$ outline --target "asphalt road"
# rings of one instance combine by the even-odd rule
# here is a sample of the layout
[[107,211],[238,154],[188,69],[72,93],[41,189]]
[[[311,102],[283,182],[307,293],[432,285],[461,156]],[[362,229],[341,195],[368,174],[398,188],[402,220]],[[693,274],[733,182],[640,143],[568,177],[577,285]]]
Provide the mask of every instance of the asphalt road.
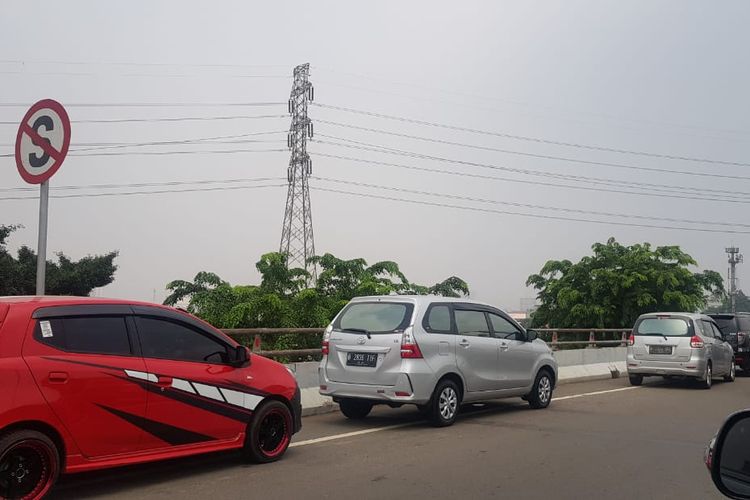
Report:
[[262,466],[246,464],[235,452],[65,477],[52,496],[56,498],[140,498],[220,499],[379,498],[524,498],[701,499],[720,498],[702,462],[705,445],[729,413],[750,406],[750,378],[739,377],[735,383],[716,383],[710,391],[699,390],[689,383],[656,381],[631,389],[626,379],[564,385],[556,389],[551,407],[545,410],[531,410],[519,398],[466,408],[453,427],[436,429],[421,421],[415,409],[378,407],[365,421],[352,422],[337,413],[304,418],[303,427],[282,461]]

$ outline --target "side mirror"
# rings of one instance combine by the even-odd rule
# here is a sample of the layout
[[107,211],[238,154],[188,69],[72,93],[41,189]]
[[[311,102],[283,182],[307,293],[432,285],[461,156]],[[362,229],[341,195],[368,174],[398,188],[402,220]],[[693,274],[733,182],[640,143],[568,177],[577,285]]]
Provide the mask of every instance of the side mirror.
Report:
[[750,410],[744,410],[731,415],[723,425],[716,436],[709,445],[706,451],[705,462],[710,471],[714,483],[721,493],[733,499],[750,499]]
[[527,329],[526,332],[526,336],[528,341],[531,342],[538,338],[538,332],[535,330],[531,329]]
[[238,345],[233,352],[233,358],[230,364],[236,368],[240,368],[248,365],[250,360],[250,356],[247,347],[242,345]]

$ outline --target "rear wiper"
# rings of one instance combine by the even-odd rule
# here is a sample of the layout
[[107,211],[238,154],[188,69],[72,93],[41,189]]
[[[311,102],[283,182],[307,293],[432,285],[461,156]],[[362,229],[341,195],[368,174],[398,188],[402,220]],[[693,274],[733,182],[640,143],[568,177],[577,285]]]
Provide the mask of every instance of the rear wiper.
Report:
[[667,341],[669,340],[667,336],[665,334],[659,333],[640,333],[637,335],[656,336],[661,336]]
[[348,332],[361,333],[366,335],[368,339],[371,339],[371,334],[368,330],[359,328],[342,328],[341,331],[344,332]]

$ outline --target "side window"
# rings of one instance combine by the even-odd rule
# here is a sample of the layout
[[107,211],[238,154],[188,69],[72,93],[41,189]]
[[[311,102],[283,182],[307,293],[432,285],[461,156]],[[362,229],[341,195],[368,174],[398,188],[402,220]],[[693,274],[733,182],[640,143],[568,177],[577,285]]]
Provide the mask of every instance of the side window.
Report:
[[457,329],[458,334],[468,336],[489,337],[490,333],[485,313],[482,311],[456,309],[454,312]]
[[703,336],[710,338],[714,338],[714,333],[712,329],[712,327],[710,323],[704,320],[700,320],[700,325]]
[[39,320],[36,327],[35,336],[41,342],[65,351],[81,353],[128,356],[132,354],[126,323],[124,317],[105,317],[93,316],[91,317],[69,317],[57,319],[48,319]]
[[522,340],[522,335],[515,325],[514,325],[506,319],[496,314],[488,313],[492,327],[493,333],[495,337],[500,338],[514,340]]
[[723,336],[719,329],[718,328],[714,323],[709,323],[709,324],[713,331],[713,336],[718,339],[723,340]]
[[185,325],[161,319],[146,317],[137,317],[136,319],[143,356],[149,358],[153,358],[185,361],[219,363],[228,363],[227,345]]
[[434,305],[429,308],[429,310],[423,325],[426,331],[437,333],[452,333],[450,309],[449,305]]

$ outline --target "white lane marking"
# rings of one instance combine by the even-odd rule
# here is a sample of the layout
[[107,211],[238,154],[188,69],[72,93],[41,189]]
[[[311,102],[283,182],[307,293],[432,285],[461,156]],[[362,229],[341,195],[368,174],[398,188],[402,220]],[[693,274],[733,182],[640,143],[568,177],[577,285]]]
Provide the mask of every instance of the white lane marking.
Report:
[[[387,430],[391,430],[415,425],[423,421],[418,421],[367,429],[311,439],[291,443],[288,447],[294,447],[311,445],[351,437],[373,433]],[[610,393],[614,393],[629,390],[638,389],[641,387],[635,386],[629,387],[585,393],[553,398],[552,402]]]
[[552,402],[578,398],[582,397],[598,395],[618,392],[636,389],[641,388],[638,386],[630,386],[632,387],[627,387],[609,390],[598,391],[567,396],[559,397],[553,397]]
[[421,422],[412,422],[387,426],[367,429],[317,438],[292,443],[288,446],[292,447],[303,446],[325,442],[335,440],[382,431],[395,429],[414,425]]

